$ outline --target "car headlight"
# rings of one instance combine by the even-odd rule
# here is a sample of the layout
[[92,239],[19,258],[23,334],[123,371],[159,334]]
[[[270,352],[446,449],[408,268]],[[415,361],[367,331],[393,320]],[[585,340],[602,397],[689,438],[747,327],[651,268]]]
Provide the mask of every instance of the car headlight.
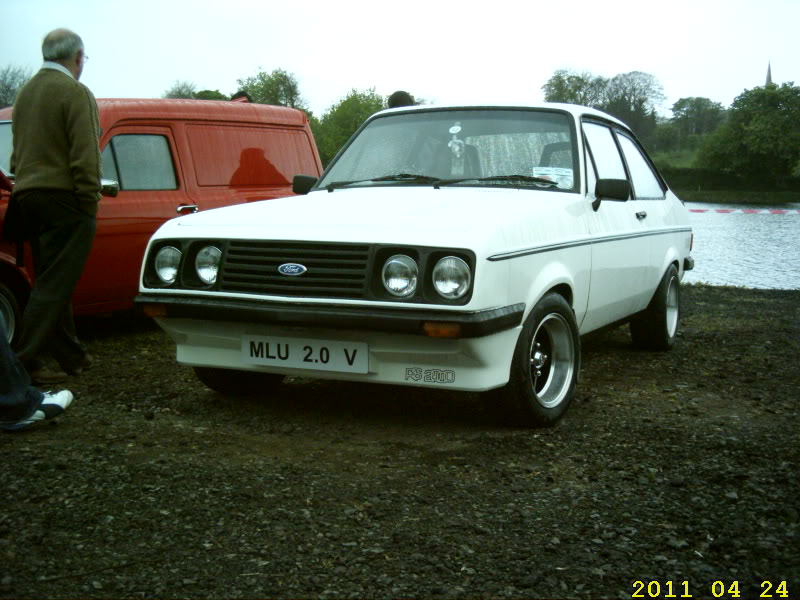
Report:
[[214,284],[217,278],[221,256],[221,250],[214,246],[206,246],[199,251],[195,259],[195,266],[197,274],[201,281],[208,285]]
[[382,270],[383,284],[386,290],[391,294],[398,297],[407,297],[413,294],[416,290],[418,274],[418,264],[411,258],[404,255],[394,255],[387,260]]
[[466,262],[458,257],[448,256],[439,260],[433,271],[433,283],[436,290],[442,297],[452,300],[463,297],[469,291],[471,280],[471,274],[470,269]]
[[172,246],[165,246],[157,252],[154,262],[154,268],[157,275],[162,282],[168,284],[173,283],[176,279],[181,258],[181,251]]

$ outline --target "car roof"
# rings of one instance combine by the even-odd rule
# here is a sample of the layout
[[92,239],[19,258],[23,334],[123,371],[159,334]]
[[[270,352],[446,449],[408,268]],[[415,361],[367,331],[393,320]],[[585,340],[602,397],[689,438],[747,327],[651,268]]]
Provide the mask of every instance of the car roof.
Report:
[[547,103],[525,105],[521,104],[486,104],[452,105],[421,105],[409,106],[386,109],[375,114],[376,116],[390,113],[416,111],[441,110],[473,110],[490,109],[549,110],[559,110],[572,114],[575,118],[588,117],[593,117],[610,121],[627,128],[624,122],[601,110],[586,106],[563,103]]
[[[304,111],[287,107],[244,102],[183,99],[146,99],[98,98],[97,103],[100,114],[101,124],[104,128],[120,120],[131,117],[155,119],[197,120],[206,121],[234,121],[295,126],[303,126],[308,123],[308,118]],[[0,109],[0,121],[11,119],[12,109]]]

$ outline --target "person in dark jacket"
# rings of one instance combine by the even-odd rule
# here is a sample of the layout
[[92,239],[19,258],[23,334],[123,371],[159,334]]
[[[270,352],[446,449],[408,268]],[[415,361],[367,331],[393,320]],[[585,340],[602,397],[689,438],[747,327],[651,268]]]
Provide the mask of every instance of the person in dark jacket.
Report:
[[[25,235],[29,238],[34,262],[35,280],[22,320],[17,356],[36,385],[61,382],[70,374],[79,374],[91,361],[77,338],[72,313],[71,296],[87,261],[95,233],[101,174],[101,163],[98,143],[100,131],[97,104],[91,91],[78,81],[88,58],[81,37],[68,29],[57,29],[46,35],[42,47],[44,65],[19,92],[13,109],[11,169],[15,176],[14,199],[18,204]],[[51,370],[43,359],[49,353],[64,371]]]

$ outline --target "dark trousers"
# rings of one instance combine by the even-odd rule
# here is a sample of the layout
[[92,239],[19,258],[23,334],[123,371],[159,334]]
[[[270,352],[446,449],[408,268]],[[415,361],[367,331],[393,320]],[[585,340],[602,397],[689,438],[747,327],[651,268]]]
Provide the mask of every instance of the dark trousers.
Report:
[[27,418],[35,412],[43,400],[43,393],[30,385],[31,381],[29,376],[9,346],[5,322],[0,313],[0,423],[12,424]]
[[85,356],[85,351],[77,339],[72,312],[71,297],[89,256],[96,229],[96,217],[82,211],[72,193],[58,190],[31,190],[20,194],[18,198],[27,235],[30,240],[35,272],[35,281],[23,315],[21,333],[17,349],[17,357],[30,372],[42,366],[41,357],[49,353],[66,371],[78,368]]

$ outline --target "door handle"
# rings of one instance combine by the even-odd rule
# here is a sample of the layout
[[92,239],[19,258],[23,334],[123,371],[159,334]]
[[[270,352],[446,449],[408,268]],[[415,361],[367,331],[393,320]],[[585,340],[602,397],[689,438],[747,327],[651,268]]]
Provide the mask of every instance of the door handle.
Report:
[[187,212],[194,213],[198,212],[198,207],[196,204],[192,205],[184,204],[180,204],[176,209],[176,214],[183,214]]
[[641,221],[647,217],[647,213],[644,211],[640,211],[636,213],[636,215],[637,219]]

